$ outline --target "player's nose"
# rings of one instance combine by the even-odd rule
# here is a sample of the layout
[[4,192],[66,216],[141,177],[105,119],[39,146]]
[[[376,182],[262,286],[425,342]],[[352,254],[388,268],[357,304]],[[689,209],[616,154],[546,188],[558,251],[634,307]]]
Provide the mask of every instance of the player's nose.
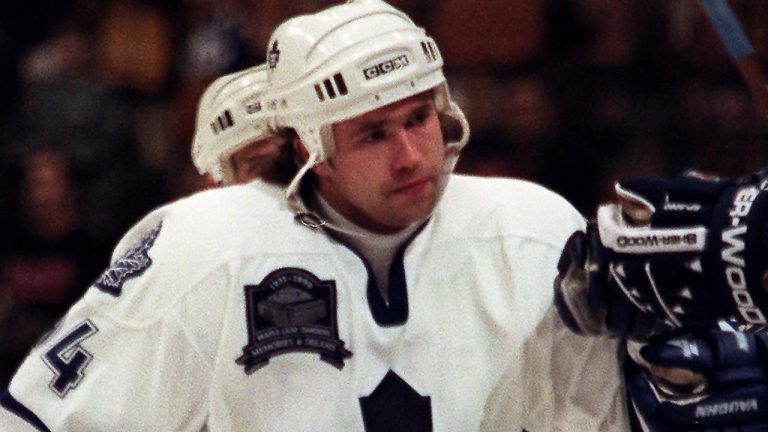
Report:
[[420,150],[419,141],[417,137],[407,129],[403,128],[398,130],[394,133],[393,142],[393,164],[395,169],[406,169],[416,167],[421,161],[423,156]]

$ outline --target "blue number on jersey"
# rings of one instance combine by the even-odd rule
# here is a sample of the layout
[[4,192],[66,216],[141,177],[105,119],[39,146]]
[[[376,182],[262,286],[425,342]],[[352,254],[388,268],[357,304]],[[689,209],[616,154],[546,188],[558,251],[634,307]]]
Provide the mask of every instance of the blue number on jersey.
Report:
[[54,377],[48,387],[61,398],[65,397],[69,391],[77,387],[84,375],[84,370],[94,357],[80,345],[86,339],[98,332],[97,328],[90,320],[86,320],[77,326],[61,340],[42,356],[43,361],[54,373]]

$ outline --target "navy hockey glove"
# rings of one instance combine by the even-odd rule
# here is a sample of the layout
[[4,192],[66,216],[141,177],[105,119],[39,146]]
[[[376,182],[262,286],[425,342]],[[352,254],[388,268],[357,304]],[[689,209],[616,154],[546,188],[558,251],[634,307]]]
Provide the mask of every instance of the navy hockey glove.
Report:
[[628,348],[630,356],[625,365],[625,375],[631,408],[642,432],[755,432],[768,430],[768,375],[765,370],[768,363],[768,335],[762,332],[743,332],[716,330],[701,330],[683,337],[654,341],[642,346],[630,341]]
[[689,174],[674,179],[650,178],[631,178],[615,185],[619,202],[600,206],[595,222],[591,220],[587,232],[574,234],[565,247],[558,267],[559,275],[555,283],[555,301],[562,318],[574,331],[590,334],[606,334],[641,339],[677,328],[707,324],[718,318],[736,318],[746,323],[765,324],[768,293],[764,287],[764,276],[768,263],[768,200],[766,172],[759,172],[736,181],[703,178]]

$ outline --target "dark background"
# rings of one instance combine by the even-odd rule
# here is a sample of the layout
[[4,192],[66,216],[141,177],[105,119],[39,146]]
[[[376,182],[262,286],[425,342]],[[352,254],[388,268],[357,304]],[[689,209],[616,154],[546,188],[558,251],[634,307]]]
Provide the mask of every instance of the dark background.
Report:
[[[263,62],[267,39],[276,25],[293,15],[315,11],[338,2],[305,0],[5,0],[0,3],[0,334],[0,372],[10,373],[17,360],[108,262],[109,251],[122,233],[152,207],[204,188],[203,179],[194,171],[189,154],[198,99],[204,88],[217,76]],[[761,116],[696,0],[398,0],[391,3],[407,12],[435,38],[443,54],[452,94],[469,118],[473,136],[459,164],[458,171],[528,178],[561,193],[585,214],[592,214],[598,202],[610,199],[613,181],[632,174],[674,175],[689,167],[729,176],[741,175],[766,163],[766,120]],[[768,0],[730,0],[764,64],[768,53]]]

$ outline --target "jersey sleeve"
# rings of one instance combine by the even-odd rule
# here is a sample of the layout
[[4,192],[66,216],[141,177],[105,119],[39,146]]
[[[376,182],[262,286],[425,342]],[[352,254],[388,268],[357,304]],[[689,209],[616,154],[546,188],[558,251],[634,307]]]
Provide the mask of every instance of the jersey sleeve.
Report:
[[[531,241],[512,244],[508,253],[516,261],[525,262],[514,267],[519,270],[511,275],[513,285],[524,299],[515,303],[511,316],[518,324],[518,328],[532,330],[517,334],[522,340],[522,350],[510,352],[508,368],[494,390],[489,407],[494,407],[494,412],[487,412],[488,424],[483,430],[506,430],[505,425],[521,423],[526,432],[560,432],[581,431],[604,432],[627,432],[629,428],[617,340],[613,339],[584,337],[571,332],[562,322],[552,304],[552,282],[555,270],[553,262],[559,254],[555,247]],[[554,268],[547,271],[549,264]]]
[[47,339],[33,350],[17,372],[3,398],[0,418],[15,416],[42,431],[105,431],[109,430],[136,431],[158,430],[199,431],[204,421],[206,390],[210,374],[201,356],[187,338],[177,318],[171,314],[159,321],[143,327],[132,328],[89,308],[87,304],[78,304]]
[[556,276],[556,264],[561,253],[562,246],[571,232],[583,228],[583,222],[575,213],[568,211],[570,222],[561,224],[558,230],[551,230],[548,241],[533,249],[541,252],[531,252],[529,259],[541,259],[526,268],[536,270],[532,273],[526,272],[527,285],[532,292],[546,292],[545,296],[535,297],[539,300],[546,299],[545,310],[533,334],[529,335],[524,345],[522,382],[525,398],[524,408],[525,430],[532,432],[587,431],[604,432],[624,432],[631,430],[628,421],[618,342],[614,339],[582,336],[571,332],[563,323],[553,305],[553,282]]
[[[0,401],[0,426],[9,425],[5,430],[72,431],[200,431],[205,427],[208,392],[212,378],[212,349],[193,336],[201,334],[201,329],[192,328],[190,315],[200,310],[189,305],[208,304],[204,322],[216,322],[220,317],[222,299],[200,299],[199,293],[210,291],[205,287],[226,285],[217,271],[207,270],[215,265],[206,262],[205,253],[189,247],[201,240],[185,238],[193,221],[174,221],[174,217],[167,217],[151,228],[141,223],[136,226],[144,234],[131,248],[123,247],[110,267],[90,288],[83,299],[76,303],[52,331],[33,349],[20,367]],[[215,343],[216,328],[212,328],[210,345]]]
[[575,334],[565,327],[553,307],[538,327],[535,335],[526,343],[525,350],[524,386],[526,398],[525,410],[526,430],[530,432],[565,431],[624,432],[630,430],[628,420],[618,343],[616,339],[586,337]]
[[[624,432],[630,430],[628,421],[618,342],[612,339],[583,337],[569,331],[557,314],[553,304],[553,285],[557,272],[557,264],[563,245],[573,232],[584,228],[585,220],[567,201],[539,187],[529,184],[517,184],[519,197],[506,199],[503,210],[497,218],[510,239],[505,243],[504,253],[512,270],[510,283],[520,298],[514,305],[514,319],[520,323],[520,328],[533,329],[528,333],[518,335],[524,339],[522,353],[510,353],[510,367],[494,392],[501,408],[491,416],[495,424],[487,430],[505,430],[504,425],[515,424],[508,416],[519,415],[526,432],[564,432],[569,431]],[[511,394],[523,394],[519,407],[504,402]]]

